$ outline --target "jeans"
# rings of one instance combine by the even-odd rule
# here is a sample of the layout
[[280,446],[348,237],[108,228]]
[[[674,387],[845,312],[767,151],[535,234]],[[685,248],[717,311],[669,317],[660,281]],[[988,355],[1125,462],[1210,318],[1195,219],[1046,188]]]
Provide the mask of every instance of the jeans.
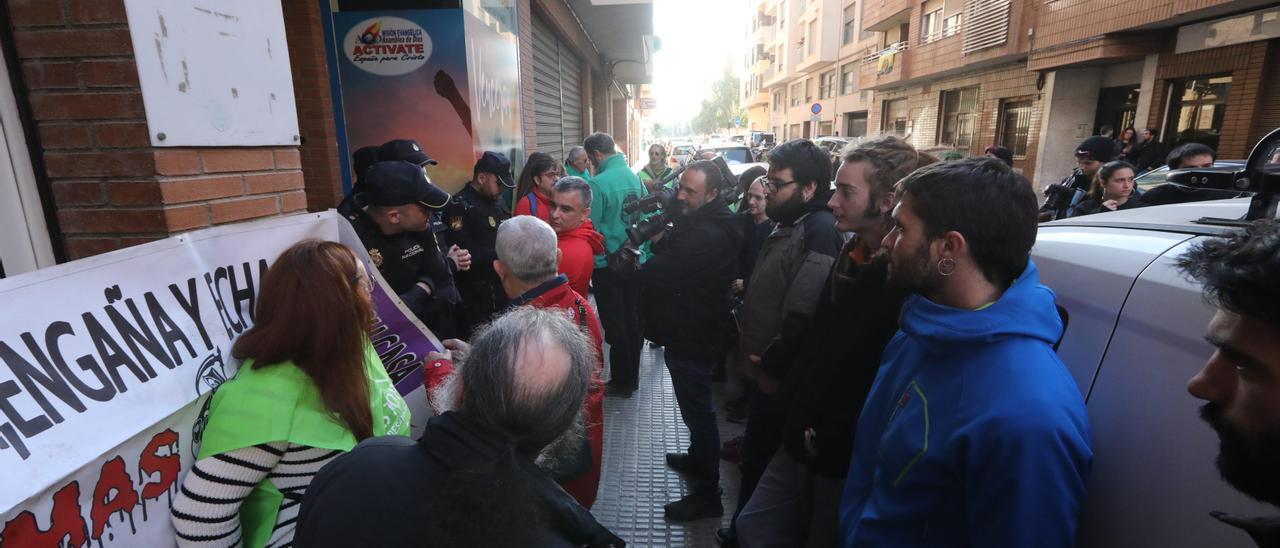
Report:
[[604,339],[609,345],[610,383],[632,389],[638,386],[639,365],[643,341],[639,316],[639,291],[636,286],[620,278],[607,268],[600,268],[593,271],[592,280],[597,307],[604,334]]
[[736,520],[739,544],[743,547],[826,547],[839,545],[839,505],[843,490],[844,478],[834,478],[817,475],[806,466],[798,462],[784,449],[775,454],[749,501]]
[[693,494],[719,497],[719,436],[717,419],[713,407],[710,379],[713,360],[683,356],[668,349],[665,353],[665,362],[671,377],[675,395],[682,419],[689,431],[691,443],[688,452],[694,469]]

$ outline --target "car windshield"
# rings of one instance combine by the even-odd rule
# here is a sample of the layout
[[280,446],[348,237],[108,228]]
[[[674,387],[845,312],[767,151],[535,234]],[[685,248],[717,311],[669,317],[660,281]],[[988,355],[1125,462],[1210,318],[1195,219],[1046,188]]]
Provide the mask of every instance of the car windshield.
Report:
[[714,149],[713,151],[722,156],[727,164],[731,164],[750,163],[750,151],[746,148],[726,148],[724,149]]
[[673,149],[672,154],[674,156],[683,156],[692,154],[694,146],[689,145],[687,146],[678,146]]

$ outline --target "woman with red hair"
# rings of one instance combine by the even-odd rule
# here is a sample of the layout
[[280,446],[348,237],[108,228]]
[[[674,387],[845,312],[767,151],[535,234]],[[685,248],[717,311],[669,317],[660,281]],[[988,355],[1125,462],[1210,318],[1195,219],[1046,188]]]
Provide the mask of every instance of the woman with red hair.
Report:
[[255,312],[255,325],[235,340],[231,354],[242,361],[237,376],[219,387],[213,395],[198,460],[186,476],[171,509],[179,546],[277,546],[291,543],[300,503],[313,476],[329,461],[367,437],[391,434],[408,435],[410,413],[392,384],[367,336],[375,316],[370,294],[373,283],[364,266],[348,248],[335,242],[304,240],[284,251],[264,276]]

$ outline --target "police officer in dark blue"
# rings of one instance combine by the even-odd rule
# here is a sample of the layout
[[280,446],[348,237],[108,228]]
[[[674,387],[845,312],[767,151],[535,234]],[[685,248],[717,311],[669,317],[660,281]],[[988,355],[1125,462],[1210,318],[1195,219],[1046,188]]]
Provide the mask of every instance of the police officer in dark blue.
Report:
[[[444,260],[452,275],[468,269],[471,262],[469,250],[447,241],[445,233],[446,228],[441,211],[437,209],[432,212],[430,230],[436,241],[438,249],[444,251]],[[437,161],[429,157],[415,140],[397,139],[386,142],[376,149],[375,160],[403,160],[420,166],[425,170],[427,166],[437,166]]]
[[448,242],[470,251],[472,266],[468,271],[457,273],[456,280],[464,304],[458,308],[458,333],[460,338],[469,339],[474,327],[488,321],[497,313],[507,307],[508,301],[494,268],[496,235],[499,224],[511,217],[510,207],[499,198],[504,191],[515,186],[510,161],[501,153],[486,151],[475,165],[472,180],[450,200],[443,212]]
[[429,229],[431,213],[447,204],[449,195],[429,181],[422,166],[406,161],[392,160],[373,163],[359,179],[359,189],[339,205],[338,210],[352,225],[374,264],[406,306],[442,339],[455,336],[453,309],[460,299],[449,270]]

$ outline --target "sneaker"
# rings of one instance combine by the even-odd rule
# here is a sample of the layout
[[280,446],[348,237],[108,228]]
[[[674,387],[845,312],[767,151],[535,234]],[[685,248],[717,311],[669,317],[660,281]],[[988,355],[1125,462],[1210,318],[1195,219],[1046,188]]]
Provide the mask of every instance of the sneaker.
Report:
[[730,400],[723,405],[726,412],[732,413],[738,410],[749,411],[749,402],[747,398],[738,398],[740,399]]
[[732,528],[726,527],[717,530],[716,537],[718,544],[723,548],[737,548],[738,544],[735,533]]
[[624,398],[631,398],[636,389],[635,387],[628,386],[613,382],[606,383],[605,394],[609,396]]
[[669,467],[678,472],[684,474],[691,474],[695,473],[695,466],[689,454],[687,453],[666,453],[666,463]]
[[742,437],[738,436],[723,443],[721,448],[720,455],[723,460],[734,463],[740,463],[740,452]]
[[724,510],[718,494],[711,496],[694,493],[686,496],[679,500],[664,505],[665,516],[668,520],[680,522],[723,516]]

